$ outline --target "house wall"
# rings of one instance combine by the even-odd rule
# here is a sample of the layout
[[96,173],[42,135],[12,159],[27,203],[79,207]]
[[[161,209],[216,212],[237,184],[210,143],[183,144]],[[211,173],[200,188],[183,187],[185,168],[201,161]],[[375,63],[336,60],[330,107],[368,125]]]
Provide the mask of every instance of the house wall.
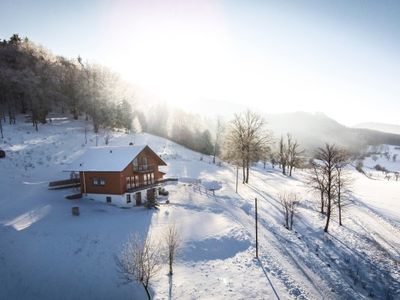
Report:
[[[121,176],[122,176],[121,172],[84,172],[80,172],[81,186],[81,193],[96,194],[94,193],[101,194],[105,194],[120,195],[124,193],[124,190],[121,189]],[[105,179],[106,183],[104,186],[95,186],[91,183],[93,178],[101,178]],[[86,191],[83,189],[86,185]],[[83,174],[84,173],[84,177]]]
[[153,173],[154,173],[155,182],[156,181],[163,178],[164,173],[159,172],[158,167],[159,159],[154,155],[155,154],[146,148],[137,156],[138,161],[138,165],[143,165],[144,163],[144,157],[147,157],[147,165],[154,166],[154,170],[146,172],[135,172],[133,168],[133,160],[122,172],[121,180],[120,182],[120,186],[121,190],[125,193],[127,190],[126,177],[131,177],[135,175],[139,175],[139,181],[141,185],[144,184],[144,174]]
[[[83,195],[83,198],[109,204],[110,205],[114,205],[120,207],[132,207],[136,206],[136,201],[135,194],[140,193],[141,193],[142,204],[147,201],[147,190],[142,190],[134,193],[130,193],[131,195],[131,203],[127,203],[126,197],[127,193],[121,194],[123,195],[103,194],[98,194],[88,193],[87,195]],[[107,203],[107,197],[111,197],[111,203]],[[158,196],[158,191],[156,188],[156,196]]]

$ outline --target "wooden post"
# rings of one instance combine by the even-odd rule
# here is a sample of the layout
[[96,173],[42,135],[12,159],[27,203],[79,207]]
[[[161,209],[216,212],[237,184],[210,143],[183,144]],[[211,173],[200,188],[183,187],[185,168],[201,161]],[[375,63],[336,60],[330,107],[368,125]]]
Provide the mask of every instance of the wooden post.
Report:
[[3,133],[2,120],[2,116],[0,116],[0,128],[1,138],[3,139],[4,138]]
[[80,212],[79,207],[72,207],[72,215],[77,216],[81,215],[80,214]]
[[238,193],[238,179],[239,169],[237,165],[236,168],[237,169],[236,172],[236,193]]
[[84,194],[87,196],[86,186],[85,173],[86,172],[82,171],[83,180]]
[[257,198],[255,198],[255,223],[256,239],[256,257],[258,260],[258,213],[257,202]]

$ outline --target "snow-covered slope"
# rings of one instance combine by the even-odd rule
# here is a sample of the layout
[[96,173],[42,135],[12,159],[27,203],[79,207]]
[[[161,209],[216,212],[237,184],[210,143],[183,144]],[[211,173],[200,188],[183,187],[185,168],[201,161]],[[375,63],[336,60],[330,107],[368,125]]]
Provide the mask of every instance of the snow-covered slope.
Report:
[[382,145],[378,147],[370,147],[369,152],[371,153],[364,160],[364,166],[369,169],[374,169],[376,165],[380,165],[380,166],[385,168],[389,172],[400,172],[400,146],[388,145]]
[[[346,208],[343,228],[338,226],[335,215],[329,234],[323,235],[324,218],[316,211],[315,197],[305,184],[305,174],[299,170],[293,178],[285,177],[276,169],[255,166],[251,172],[249,185],[239,185],[239,194],[235,193],[235,169],[227,164],[215,165],[208,158],[164,139],[146,134],[134,136],[135,144],[149,144],[167,163],[167,176],[180,177],[181,183],[168,186],[170,204],[162,203],[160,210],[147,210],[143,208],[122,209],[88,200],[66,200],[64,196],[74,191],[70,190],[48,191],[47,181],[69,177],[62,169],[96,142],[96,136],[90,133],[85,146],[84,122],[60,118],[39,128],[39,133],[34,132],[29,123],[4,127],[6,144],[0,146],[7,151],[7,159],[0,159],[0,294],[9,299],[145,299],[142,288],[135,284],[124,285],[116,272],[114,257],[131,233],[151,234],[160,240],[167,224],[175,223],[183,238],[183,246],[178,257],[173,278],[168,277],[166,267],[151,283],[155,299],[347,299],[399,297],[400,285],[400,207],[399,202],[400,182],[370,179],[354,171],[354,194]],[[302,200],[292,233],[282,226],[282,214],[277,195],[283,191],[297,192]],[[259,228],[260,260],[255,260],[254,197],[259,200]],[[203,185],[193,184],[195,178],[206,182],[218,181],[221,188],[213,195],[205,190]],[[128,145],[134,137],[115,132],[109,145]],[[71,215],[71,206],[80,206],[81,215],[77,218]],[[99,145],[105,145],[101,135],[97,139]]]
[[400,125],[392,124],[381,123],[369,122],[364,122],[366,123],[361,123],[354,126],[352,127],[357,128],[362,128],[380,131],[383,132],[391,133],[396,134],[400,134]]

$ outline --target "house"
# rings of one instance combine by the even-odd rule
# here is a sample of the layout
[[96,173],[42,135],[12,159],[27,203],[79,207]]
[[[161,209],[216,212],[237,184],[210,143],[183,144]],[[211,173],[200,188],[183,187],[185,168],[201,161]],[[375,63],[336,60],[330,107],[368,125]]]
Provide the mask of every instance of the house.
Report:
[[88,198],[125,207],[140,205],[145,201],[149,199],[154,199],[158,194],[158,187],[162,184],[165,173],[159,170],[159,166],[166,166],[166,163],[147,145],[141,146],[111,147],[102,147],[90,148],[79,158],[70,165],[65,171],[79,173],[80,183],[80,188],[82,196]]

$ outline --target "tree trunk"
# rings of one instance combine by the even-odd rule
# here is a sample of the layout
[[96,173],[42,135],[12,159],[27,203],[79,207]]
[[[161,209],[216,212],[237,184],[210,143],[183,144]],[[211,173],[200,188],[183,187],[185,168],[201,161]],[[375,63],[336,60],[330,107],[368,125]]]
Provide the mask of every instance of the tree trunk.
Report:
[[249,181],[249,162],[247,162],[246,169],[246,183],[250,182]]
[[144,283],[142,283],[143,286],[146,292],[148,299],[149,300],[151,300],[151,296],[148,289],[148,285],[147,285]]
[[8,110],[9,120],[9,125],[13,124],[12,123],[12,114],[10,106]]
[[242,170],[243,184],[244,184],[246,179],[246,175],[244,174],[246,174],[245,171],[245,161],[243,160]]
[[173,275],[173,261],[170,257],[169,262],[169,275]]
[[321,199],[320,197],[321,205],[321,211],[320,209],[321,214],[324,214],[324,194],[323,190],[320,191],[320,195]]
[[99,125],[97,121],[93,119],[93,123],[94,131],[96,134],[99,132]]
[[74,120],[78,120],[78,110],[75,108],[74,107],[73,114],[73,118]]
[[23,98],[21,98],[21,112],[22,114],[26,114],[27,109],[26,106],[25,102]]
[[293,208],[290,212],[290,230],[292,230],[293,226],[294,211]]
[[327,217],[326,224],[324,230],[324,232],[328,232],[328,230],[331,214],[331,201],[330,196],[328,191],[328,196],[327,211],[327,215],[326,213]]
[[288,230],[289,228],[289,214],[288,209],[289,208],[285,207],[285,226]]
[[3,139],[4,138],[3,134],[3,130],[2,121],[0,117],[0,128],[1,138]]

